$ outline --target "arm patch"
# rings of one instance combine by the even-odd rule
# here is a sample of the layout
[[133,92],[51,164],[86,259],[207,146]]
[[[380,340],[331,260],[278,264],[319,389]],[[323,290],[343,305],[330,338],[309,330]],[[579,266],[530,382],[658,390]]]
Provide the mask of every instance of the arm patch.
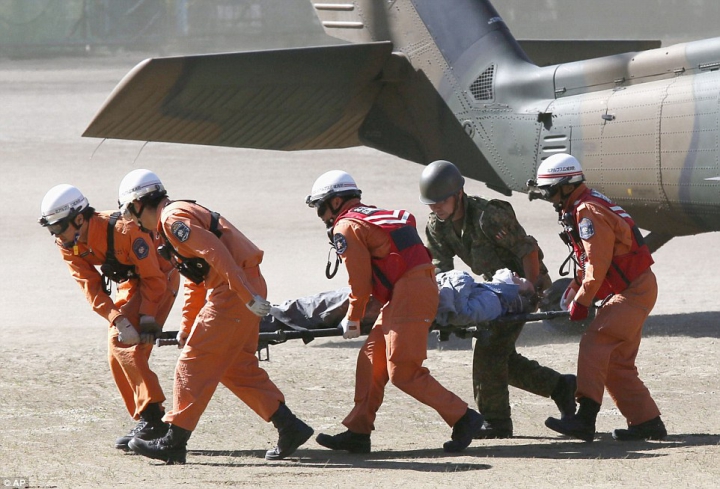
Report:
[[595,232],[594,227],[592,222],[589,218],[585,217],[580,222],[578,226],[578,230],[580,238],[584,240],[588,240],[593,236]]
[[182,221],[175,221],[171,226],[171,233],[181,242],[185,242],[189,237],[190,232],[190,228]]
[[135,255],[139,260],[141,260],[147,257],[149,253],[150,248],[148,244],[143,237],[138,237],[133,242],[132,248]]
[[336,233],[333,237],[333,243],[336,251],[338,255],[342,255],[347,249],[347,242],[345,237],[341,233]]

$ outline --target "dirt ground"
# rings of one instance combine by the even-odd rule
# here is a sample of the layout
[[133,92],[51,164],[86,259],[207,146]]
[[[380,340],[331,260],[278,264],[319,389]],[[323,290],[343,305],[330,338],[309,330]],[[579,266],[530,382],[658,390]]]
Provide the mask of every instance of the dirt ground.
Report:
[[[231,149],[86,139],[79,137],[117,81],[142,58],[134,55],[17,61],[3,59],[0,65],[0,248],[5,276],[0,285],[0,481],[27,478],[31,487],[483,487],[716,487],[720,472],[717,460],[720,453],[720,394],[717,376],[720,264],[717,234],[674,239],[655,254],[660,290],[659,302],[647,323],[637,368],[662,410],[670,436],[663,442],[617,443],[608,434],[625,423],[607,396],[597,421],[599,435],[591,445],[563,439],[544,427],[544,418],[556,414],[553,401],[511,389],[515,439],[475,442],[461,455],[444,454],[441,447],[451,432],[437,414],[389,385],[377,422],[371,455],[352,455],[328,451],[311,440],[289,460],[268,463],[262,456],[276,442],[276,432],[221,386],[190,440],[187,466],[167,466],[114,449],[113,440],[134,426],[121,405],[106,362],[105,322],[93,313],[64,267],[48,234],[36,223],[43,194],[58,182],[77,185],[97,209],[115,209],[119,181],[130,170],[144,167],[158,172],[173,198],[193,198],[228,217],[266,252],[263,268],[273,303],[344,286],[344,271],[330,282],[323,276],[328,247],[323,225],[303,201],[315,178],[326,170],[340,168],[354,175],[368,203],[411,210],[424,227],[427,209],[418,202],[416,186],[422,167],[364,148],[322,152],[282,153]],[[352,403],[355,359],[360,340],[324,339],[305,345],[298,341],[272,347],[270,361],[262,364],[287,397],[288,405],[319,432],[337,433]],[[539,323],[528,324],[517,345],[522,353],[562,372],[575,372],[578,337]],[[527,231],[539,239],[554,277],[566,253],[551,207],[517,194],[510,199]],[[457,340],[450,349],[431,349],[426,363],[437,379],[472,404],[470,343]],[[178,349],[167,347],[155,351],[152,362],[169,397]],[[468,192],[500,198],[477,181],[467,183]],[[177,304],[165,329],[177,329],[180,308]]]

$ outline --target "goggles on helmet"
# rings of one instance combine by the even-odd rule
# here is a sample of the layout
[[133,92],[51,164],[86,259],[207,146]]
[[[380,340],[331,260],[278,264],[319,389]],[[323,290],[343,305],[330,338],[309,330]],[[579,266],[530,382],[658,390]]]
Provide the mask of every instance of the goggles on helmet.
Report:
[[312,200],[310,194],[306,198],[306,204],[310,207],[316,209],[317,215],[321,218],[325,214],[327,210],[329,205],[329,201],[337,194],[330,194],[323,199]]
[[315,207],[317,212],[318,217],[322,217],[326,212],[329,206],[329,202],[328,200],[324,200],[316,203]]
[[553,198],[560,190],[563,184],[568,184],[569,178],[565,178],[555,184],[549,185],[537,185],[536,180],[531,179],[527,181],[526,185],[528,188],[528,196],[531,201],[536,199],[549,200]]
[[72,223],[74,226],[74,220],[81,211],[77,208],[73,208],[67,216],[52,222],[48,220],[48,218],[44,216],[37,220],[40,225],[47,228],[51,235],[58,236],[65,232]]
[[123,219],[128,220],[132,220],[132,217],[140,218],[140,216],[143,210],[144,206],[141,206],[139,210],[140,211],[136,210],[133,202],[128,202],[121,205],[120,210],[122,214]]
[[51,224],[44,217],[39,219],[39,222],[42,226],[47,228],[51,235],[57,236],[65,232],[68,228],[70,224],[71,220],[70,218],[64,218]]

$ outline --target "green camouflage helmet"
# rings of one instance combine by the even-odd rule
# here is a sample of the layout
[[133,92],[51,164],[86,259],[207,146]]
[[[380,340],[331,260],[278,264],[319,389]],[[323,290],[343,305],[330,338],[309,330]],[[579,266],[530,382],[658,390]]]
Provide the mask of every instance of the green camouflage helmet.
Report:
[[423,171],[421,175],[419,184],[420,190],[420,201],[424,204],[434,204],[443,201],[449,197],[458,193],[463,189],[465,181],[459,170],[453,163],[443,160],[437,160],[428,165]]

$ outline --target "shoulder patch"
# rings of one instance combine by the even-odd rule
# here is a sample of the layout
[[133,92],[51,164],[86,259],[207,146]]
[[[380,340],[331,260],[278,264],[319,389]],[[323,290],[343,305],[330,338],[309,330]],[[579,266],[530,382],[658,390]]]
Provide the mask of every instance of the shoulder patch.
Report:
[[181,242],[185,242],[189,238],[190,230],[188,226],[184,222],[180,221],[177,221],[172,224],[171,229],[172,234]]
[[333,243],[337,254],[342,255],[347,249],[347,242],[345,237],[341,233],[336,233],[333,237]]
[[594,234],[594,227],[592,221],[588,218],[583,218],[580,222],[578,227],[579,229],[579,234],[581,239],[586,240],[590,239]]
[[132,247],[134,253],[138,259],[143,259],[147,257],[149,253],[150,248],[148,244],[143,237],[139,237],[134,240]]

